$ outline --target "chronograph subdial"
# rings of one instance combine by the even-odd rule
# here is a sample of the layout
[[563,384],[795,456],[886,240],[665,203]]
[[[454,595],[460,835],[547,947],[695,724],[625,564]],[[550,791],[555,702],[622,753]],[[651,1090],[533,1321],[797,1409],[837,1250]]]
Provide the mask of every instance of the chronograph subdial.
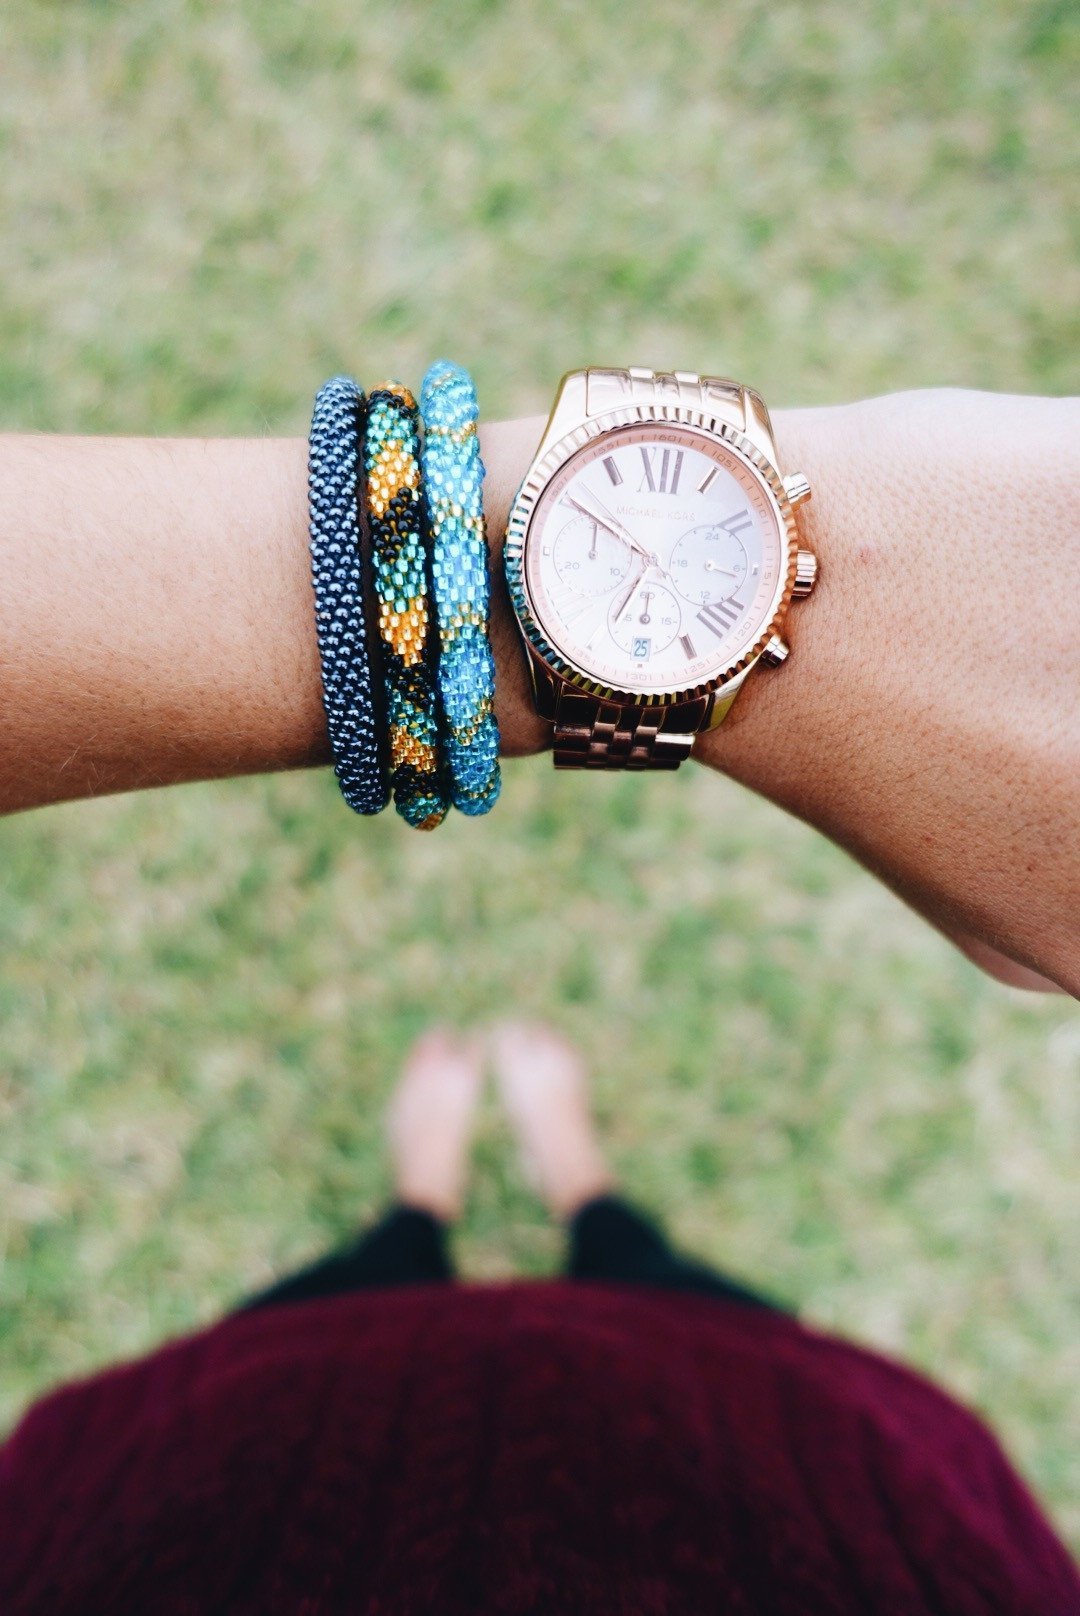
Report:
[[747,552],[739,538],[725,525],[714,523],[691,528],[678,539],[671,553],[670,576],[679,592],[688,600],[702,605],[731,597],[746,579],[748,568]]
[[614,642],[635,661],[644,662],[663,651],[673,642],[681,627],[682,613],[675,594],[658,582],[649,569],[628,592],[622,592],[613,603],[608,616],[609,631]]
[[585,595],[599,595],[614,589],[628,574],[633,553],[619,538],[585,514],[577,514],[564,524],[554,541],[552,558],[560,580],[575,593]]

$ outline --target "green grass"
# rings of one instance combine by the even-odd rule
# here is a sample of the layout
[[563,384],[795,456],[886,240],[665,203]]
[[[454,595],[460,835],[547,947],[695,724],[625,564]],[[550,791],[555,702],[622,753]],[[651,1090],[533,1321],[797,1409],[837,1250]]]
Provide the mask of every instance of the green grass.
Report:
[[[1080,1548],[1079,1025],[1074,1006],[1013,995],[983,980],[872,881],[808,830],[713,777],[575,781],[536,762],[509,769],[505,801],[488,824],[453,823],[431,839],[349,817],[325,775],[219,785],[55,809],[0,825],[0,1232],[0,1413],[9,1421],[35,1392],[198,1322],[373,1212],[386,1188],[379,1116],[405,1045],[431,1015],[479,1018],[513,1004],[554,1015],[589,1051],[604,1132],[626,1183],[689,1244],[800,1302],[811,1317],[906,1356],[985,1409]],[[667,363],[746,375],[778,402],[809,402],[935,382],[1053,392],[1076,382],[1076,11],[1062,3],[675,5],[375,4],[25,3],[0,11],[0,418],[5,427],[89,431],[302,432],[312,390],[334,368],[418,376],[444,350],[473,365],[489,415],[544,407],[560,371],[586,359]],[[522,1183],[493,1109],[485,1118],[460,1258],[476,1276],[550,1270],[558,1243]]]

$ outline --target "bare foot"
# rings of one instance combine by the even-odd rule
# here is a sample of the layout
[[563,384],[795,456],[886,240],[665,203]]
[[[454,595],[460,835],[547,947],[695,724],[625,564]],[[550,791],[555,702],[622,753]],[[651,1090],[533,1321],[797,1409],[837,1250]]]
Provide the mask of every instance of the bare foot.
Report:
[[504,1021],[491,1030],[491,1050],[504,1107],[521,1148],[525,1166],[546,1205],[560,1218],[570,1217],[582,1204],[611,1189],[613,1179],[602,1153],[589,1112],[584,1063],[576,1049],[553,1029],[539,1022]]
[[445,1222],[456,1218],[461,1210],[466,1178],[466,1163],[483,1076],[483,1052],[480,1040],[459,1035],[446,1026],[436,1026],[421,1036],[409,1052],[388,1109],[387,1130],[397,1199],[404,1205],[430,1211]]

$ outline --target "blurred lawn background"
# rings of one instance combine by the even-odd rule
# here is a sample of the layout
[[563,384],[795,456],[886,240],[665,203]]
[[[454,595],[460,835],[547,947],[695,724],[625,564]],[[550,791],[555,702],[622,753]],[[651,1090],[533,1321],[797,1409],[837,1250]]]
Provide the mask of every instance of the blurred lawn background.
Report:
[[[404,1047],[430,1017],[481,1018],[515,1005],[552,1015],[588,1049],[603,1128],[626,1183],[690,1245],[796,1300],[812,1318],[908,1357],[987,1412],[1080,1548],[1080,1025],[1074,1005],[1023,997],[990,984],[821,838],[717,778],[578,781],[538,762],[508,768],[504,803],[488,823],[453,822],[431,839],[350,817],[325,774],[206,786],[39,812],[0,825],[0,1231],[0,1415],[7,1422],[44,1387],[193,1326],[374,1212],[386,1188],[380,1116]],[[442,352],[473,366],[488,416],[545,409],[560,372],[586,360],[666,364],[747,376],[776,404],[834,400],[927,383],[1060,392],[1077,384],[1077,12],[1065,2],[718,4],[345,3],[21,2],[0,10],[0,425],[81,432],[303,433],[314,387],[334,369],[413,380]],[[523,1184],[493,1107],[482,1125],[475,1196],[457,1245],[472,1275],[549,1271],[559,1243]]]

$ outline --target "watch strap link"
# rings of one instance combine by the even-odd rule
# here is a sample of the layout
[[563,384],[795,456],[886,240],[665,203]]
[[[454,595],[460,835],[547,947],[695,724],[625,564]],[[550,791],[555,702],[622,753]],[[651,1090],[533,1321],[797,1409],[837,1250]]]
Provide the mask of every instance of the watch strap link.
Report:
[[555,768],[674,770],[689,756],[696,734],[705,721],[711,701],[708,697],[675,706],[619,706],[564,686],[558,698],[554,736],[554,758]]
[[749,430],[755,423],[769,429],[768,411],[759,394],[733,380],[681,371],[659,372],[643,367],[630,367],[623,369],[590,368],[585,373],[585,416],[592,418],[616,410],[625,405],[643,403],[666,404],[721,415],[740,430]]

